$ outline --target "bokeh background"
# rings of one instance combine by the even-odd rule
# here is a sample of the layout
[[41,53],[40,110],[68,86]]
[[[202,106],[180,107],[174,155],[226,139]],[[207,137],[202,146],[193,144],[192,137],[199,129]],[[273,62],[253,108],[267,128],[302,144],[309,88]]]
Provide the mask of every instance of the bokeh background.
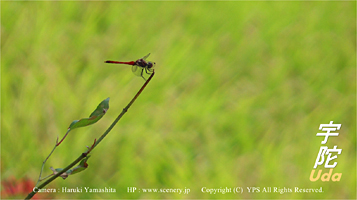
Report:
[[[71,121],[88,116],[102,100],[110,96],[110,109],[99,122],[91,126],[73,130],[45,165],[44,175],[51,174],[49,167],[64,167],[78,157],[94,139],[101,135],[144,83],[143,79],[134,75],[128,66],[104,64],[104,60],[133,61],[151,52],[149,59],[156,62],[156,74],[141,95],[117,125],[92,153],[88,169],[65,180],[57,179],[46,188],[70,188],[83,187],[116,189],[115,193],[80,193],[62,193],[42,194],[42,198],[75,199],[79,198],[102,199],[161,199],[165,198],[196,199],[208,198],[245,199],[265,198],[328,199],[356,198],[356,2],[127,2],[17,2],[1,1],[1,181],[26,178],[36,182],[43,161],[52,149],[57,136],[62,137]],[[323,138],[316,136],[320,124],[328,124],[331,120],[342,125],[339,137],[330,137],[327,146],[342,148],[334,173],[342,173],[341,182],[311,182],[309,178]],[[248,193],[246,187],[315,188],[323,187],[324,193]],[[127,192],[127,187],[148,188],[190,188],[190,194]],[[243,194],[208,194],[201,191],[202,187],[212,188],[245,187]],[[25,198],[18,194],[6,198]]]

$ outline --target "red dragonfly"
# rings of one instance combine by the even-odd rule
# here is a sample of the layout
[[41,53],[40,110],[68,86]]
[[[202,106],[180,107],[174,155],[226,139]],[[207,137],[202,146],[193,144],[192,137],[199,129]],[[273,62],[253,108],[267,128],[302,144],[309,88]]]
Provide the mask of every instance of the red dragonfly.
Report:
[[124,62],[114,61],[105,61],[105,63],[121,64],[132,65],[132,70],[135,75],[140,76],[146,81],[146,80],[143,75],[145,70],[146,75],[147,74],[149,74],[153,73],[153,68],[155,64],[155,62],[147,62],[146,59],[150,54],[149,52],[149,54],[135,61]]

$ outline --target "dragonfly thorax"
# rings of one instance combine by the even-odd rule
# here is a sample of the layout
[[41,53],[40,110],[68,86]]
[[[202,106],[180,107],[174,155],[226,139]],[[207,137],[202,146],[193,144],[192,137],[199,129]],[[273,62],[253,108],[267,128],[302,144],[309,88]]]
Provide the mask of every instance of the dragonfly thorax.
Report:
[[142,59],[138,59],[135,63],[135,65],[142,67],[146,67],[147,65],[146,61]]

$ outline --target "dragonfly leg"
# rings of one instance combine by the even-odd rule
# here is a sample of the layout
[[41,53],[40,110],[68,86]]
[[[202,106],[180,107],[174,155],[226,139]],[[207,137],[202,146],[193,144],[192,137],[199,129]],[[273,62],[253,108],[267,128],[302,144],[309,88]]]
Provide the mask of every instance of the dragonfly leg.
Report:
[[146,81],[145,77],[144,79],[143,73],[144,69],[143,68],[141,72],[141,77]]
[[146,67],[145,70],[146,74],[151,74],[153,72],[150,72]]

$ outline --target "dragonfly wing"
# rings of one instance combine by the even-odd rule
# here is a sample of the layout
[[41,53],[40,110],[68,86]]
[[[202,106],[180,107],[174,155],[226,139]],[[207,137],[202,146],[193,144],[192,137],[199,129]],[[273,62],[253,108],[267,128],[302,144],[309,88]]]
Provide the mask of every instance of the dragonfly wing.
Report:
[[142,59],[146,60],[147,58],[150,54],[151,53],[148,54],[142,58]]
[[141,67],[136,65],[133,65],[132,68],[132,72],[137,76],[141,76],[142,75],[142,71],[145,69]]
[[133,65],[132,68],[132,72],[135,73],[137,71],[138,67],[137,65]]

